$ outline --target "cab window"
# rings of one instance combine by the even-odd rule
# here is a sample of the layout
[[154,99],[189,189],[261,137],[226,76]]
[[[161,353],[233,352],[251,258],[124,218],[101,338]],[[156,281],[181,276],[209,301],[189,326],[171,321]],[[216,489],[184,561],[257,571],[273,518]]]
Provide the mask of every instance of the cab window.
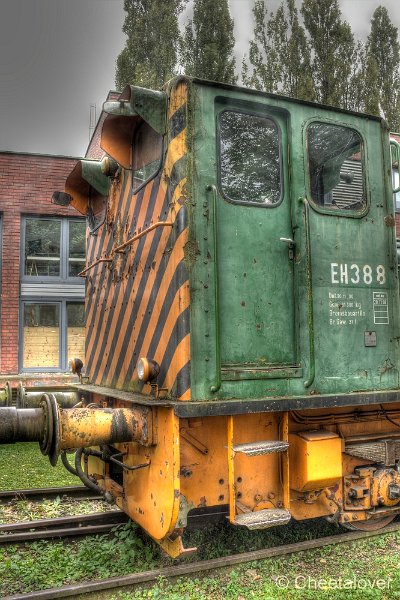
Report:
[[339,210],[361,212],[366,208],[366,198],[363,169],[363,148],[362,139],[358,132],[346,127],[324,123],[315,122],[310,124],[307,131],[310,189],[312,199],[317,206],[329,210],[335,211]]
[[220,114],[219,121],[219,130],[220,186],[225,197],[232,202],[270,207],[276,206],[280,202],[282,194],[280,138],[277,124],[269,117],[232,111],[225,111]]
[[162,155],[162,136],[155,131],[151,126],[144,122],[136,129],[133,139],[132,154],[133,188],[134,192],[139,189],[142,185],[156,174],[160,166]]

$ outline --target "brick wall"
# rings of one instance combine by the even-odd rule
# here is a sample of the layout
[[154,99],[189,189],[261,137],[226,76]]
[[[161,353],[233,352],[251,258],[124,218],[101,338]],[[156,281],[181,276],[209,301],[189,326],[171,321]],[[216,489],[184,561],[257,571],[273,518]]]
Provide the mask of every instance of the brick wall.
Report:
[[21,215],[56,216],[78,216],[73,208],[64,208],[51,204],[51,197],[54,190],[64,190],[64,181],[76,163],[77,159],[68,157],[0,152],[0,209],[3,221],[2,261],[1,310],[0,339],[0,374],[13,374],[18,372],[19,313],[20,247]]

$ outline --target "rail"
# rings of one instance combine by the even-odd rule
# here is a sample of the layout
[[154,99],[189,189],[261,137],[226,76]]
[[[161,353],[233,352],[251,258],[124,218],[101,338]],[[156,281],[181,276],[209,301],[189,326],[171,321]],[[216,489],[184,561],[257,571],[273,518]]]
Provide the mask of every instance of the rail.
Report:
[[129,520],[128,516],[119,510],[104,512],[99,512],[81,515],[28,521],[9,524],[0,525],[0,545],[4,544],[15,543],[57,538],[72,537],[84,535],[92,535],[109,532],[116,526]]
[[172,227],[174,222],[168,221],[158,221],[150,226],[139,233],[135,235],[122,244],[112,249],[111,256],[98,259],[92,263],[77,275],[81,277],[85,277],[87,272],[96,266],[101,263],[108,262],[112,262],[114,257],[115,253],[122,253],[124,249],[133,243],[146,235],[153,230],[159,227]]
[[213,283],[214,287],[215,333],[215,361],[214,363],[215,367],[214,382],[210,387],[210,392],[215,393],[221,388],[221,366],[220,347],[219,310],[219,296],[218,273],[218,257],[217,234],[217,189],[215,185],[210,185],[206,187],[206,191],[212,193],[212,229],[213,259]]
[[314,335],[313,297],[312,272],[312,263],[310,233],[309,206],[308,202],[305,198],[301,199],[304,205],[305,234],[306,248],[306,268],[307,290],[308,321],[309,337],[309,359],[310,363],[309,370],[309,378],[304,383],[304,387],[309,388],[315,379],[315,358]]

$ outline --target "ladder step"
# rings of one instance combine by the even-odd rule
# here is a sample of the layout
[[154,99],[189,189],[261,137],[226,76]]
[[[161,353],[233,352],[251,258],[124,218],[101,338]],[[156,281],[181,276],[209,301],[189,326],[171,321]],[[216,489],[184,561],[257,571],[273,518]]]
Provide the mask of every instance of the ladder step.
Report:
[[252,456],[284,452],[288,449],[290,443],[283,441],[260,441],[256,442],[252,442],[233,446],[234,453],[243,453],[249,456]]
[[277,509],[268,509],[240,514],[235,516],[235,524],[244,526],[251,530],[267,528],[287,524],[291,518],[291,514],[288,510],[282,509]]

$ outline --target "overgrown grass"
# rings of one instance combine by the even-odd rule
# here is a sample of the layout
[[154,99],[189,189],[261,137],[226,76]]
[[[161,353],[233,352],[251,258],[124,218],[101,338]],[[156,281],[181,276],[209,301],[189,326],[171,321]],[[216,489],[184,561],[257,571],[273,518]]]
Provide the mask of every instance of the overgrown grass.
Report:
[[56,487],[70,485],[80,485],[81,483],[79,479],[68,472],[59,460],[56,467],[51,467],[48,457],[41,455],[38,443],[19,443],[21,444],[0,445],[0,490],[17,489],[24,489],[40,487]]
[[111,600],[146,600],[153,599],[184,600],[313,600],[317,599],[330,600],[392,600],[400,597],[400,533],[386,534],[367,540],[319,549],[242,565],[230,570],[220,570],[202,577],[185,577],[171,583],[161,577],[155,585],[132,592],[121,592],[113,595]]
[[0,596],[59,586],[84,580],[105,578],[138,570],[153,568],[157,566],[158,550],[156,546],[136,531],[136,526],[132,523],[116,528],[113,535],[90,536],[77,540],[67,540],[55,542],[44,541],[27,544],[23,546],[11,545],[0,547]]

